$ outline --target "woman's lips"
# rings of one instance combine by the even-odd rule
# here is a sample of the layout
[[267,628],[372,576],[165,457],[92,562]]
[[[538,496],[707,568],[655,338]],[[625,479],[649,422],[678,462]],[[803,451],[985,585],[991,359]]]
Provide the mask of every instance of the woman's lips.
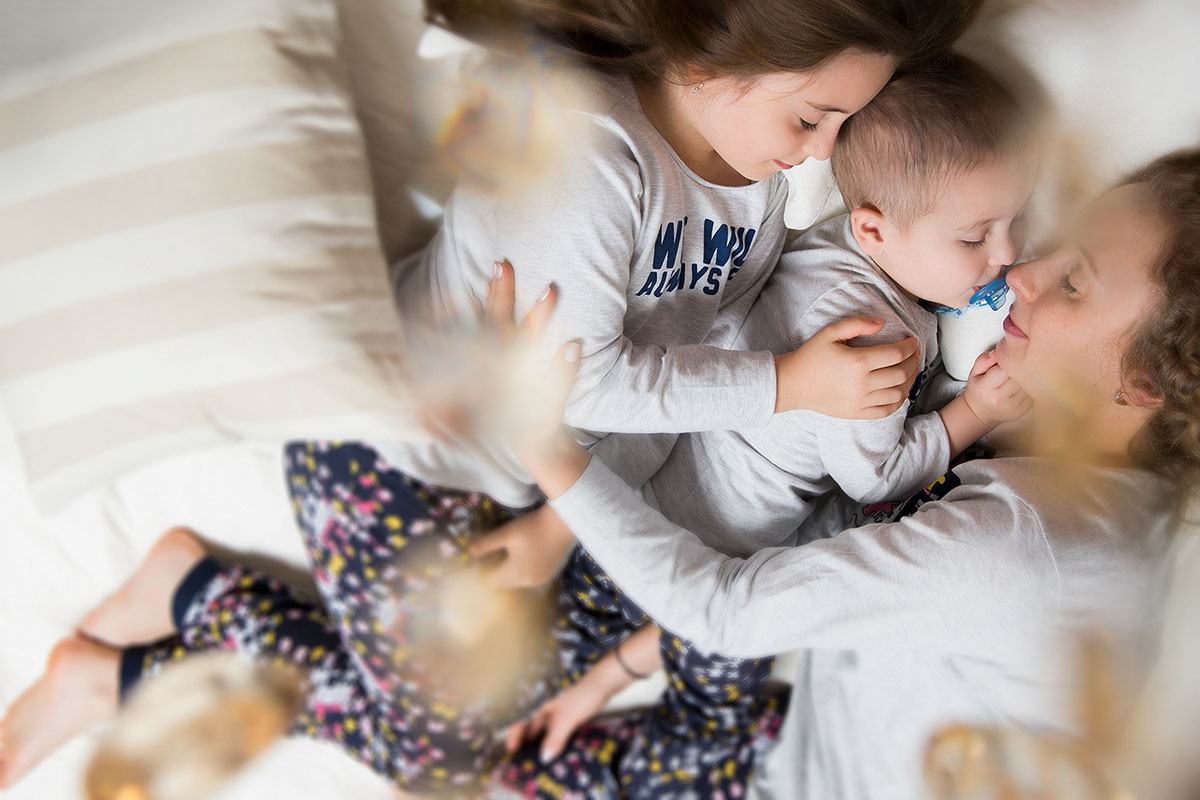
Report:
[[785,170],[790,169],[795,165],[778,160],[773,161],[780,169]]
[[1028,338],[1024,331],[1012,321],[1011,314],[1006,316],[1003,322],[1003,329],[1006,334],[1014,337],[1027,339]]

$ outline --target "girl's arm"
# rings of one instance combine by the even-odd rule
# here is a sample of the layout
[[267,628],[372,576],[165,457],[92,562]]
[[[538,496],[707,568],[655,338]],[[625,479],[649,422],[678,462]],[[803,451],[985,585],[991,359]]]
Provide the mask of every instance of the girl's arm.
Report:
[[[898,403],[881,410],[869,397],[882,386],[903,383],[905,376],[878,370],[912,352],[892,345],[869,354],[839,343],[870,329],[870,323],[847,323],[795,351],[776,357],[770,350],[742,351],[729,349],[759,285],[767,279],[767,269],[754,277],[754,290],[743,290],[713,317],[704,309],[696,318],[653,319],[646,324],[664,326],[664,330],[639,329],[637,344],[626,331],[630,286],[644,281],[651,269],[633,248],[642,226],[642,179],[637,162],[618,138],[599,130],[580,145],[578,158],[568,158],[554,183],[515,202],[507,201],[485,211],[468,197],[455,198],[453,215],[454,241],[475,250],[455,255],[459,262],[484,264],[480,278],[490,273],[492,259],[503,256],[518,267],[517,309],[528,309],[547,284],[555,283],[559,299],[550,335],[557,343],[576,337],[582,346],[578,375],[565,412],[565,423],[580,429],[599,432],[672,433],[762,426],[778,411],[807,408],[846,417],[880,417],[894,409]],[[782,206],[761,222],[760,238],[754,245],[760,255],[774,261],[780,248],[767,241],[767,229],[776,226],[782,239]],[[841,381],[813,380],[827,374],[841,375]],[[706,297],[689,279],[687,291]],[[667,344],[680,339],[706,343]],[[664,296],[657,303],[677,300]]]
[[1019,499],[973,486],[958,487],[946,500],[928,503],[918,513],[897,522],[868,525],[795,548],[770,548],[743,560],[722,555],[655,512],[599,462],[564,440],[536,455],[528,453],[527,466],[549,496],[556,511],[615,582],[655,621],[704,649],[742,658],[760,657],[800,647],[843,649],[909,649],[1006,661],[1018,656],[1030,626],[1042,624],[1056,608],[1057,578],[1037,515]]
[[510,726],[506,736],[508,751],[513,753],[523,741],[542,735],[540,753],[544,763],[556,758],[576,728],[602,711],[610,699],[642,677],[646,677],[662,668],[659,644],[659,627],[649,623],[631,635],[603,657],[576,683],[546,702],[527,719]]

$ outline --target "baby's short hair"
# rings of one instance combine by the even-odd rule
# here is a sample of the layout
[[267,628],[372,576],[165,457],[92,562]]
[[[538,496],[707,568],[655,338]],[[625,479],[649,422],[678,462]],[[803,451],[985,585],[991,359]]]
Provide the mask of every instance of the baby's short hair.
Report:
[[1032,143],[1033,115],[986,69],[964,56],[953,53],[932,64],[896,75],[866,107],[844,121],[832,158],[833,173],[848,209],[872,207],[904,228],[935,207],[948,180],[979,167]]

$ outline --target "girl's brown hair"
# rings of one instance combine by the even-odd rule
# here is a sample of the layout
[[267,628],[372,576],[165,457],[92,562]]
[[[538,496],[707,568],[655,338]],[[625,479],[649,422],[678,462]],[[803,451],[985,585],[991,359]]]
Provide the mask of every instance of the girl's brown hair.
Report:
[[804,72],[819,67],[848,49],[895,56],[903,63],[918,62],[947,50],[975,18],[984,0],[425,0],[429,19],[477,39],[491,28],[523,24],[548,41],[567,46],[574,54],[602,70],[629,75],[635,79],[679,78],[683,68],[692,66],[700,76],[752,77],[777,72]]
[[1185,490],[1200,479],[1200,149],[1175,152],[1160,158],[1128,177],[1123,183],[1145,185],[1167,234],[1152,273],[1158,292],[1157,303],[1147,314],[1145,323],[1132,336],[1122,359],[1126,387],[1145,391],[1162,399],[1162,406],[1156,410],[1133,443],[1133,454],[1141,464],[1173,479]]

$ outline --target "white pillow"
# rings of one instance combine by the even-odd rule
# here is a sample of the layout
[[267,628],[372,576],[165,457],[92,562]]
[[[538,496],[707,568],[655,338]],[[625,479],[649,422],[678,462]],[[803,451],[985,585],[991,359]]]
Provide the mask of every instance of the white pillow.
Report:
[[0,8],[0,399],[14,432],[35,501],[45,510],[168,453],[235,438],[394,437],[406,426],[400,337],[378,239],[363,146],[338,58],[339,33],[333,0],[7,0]]

